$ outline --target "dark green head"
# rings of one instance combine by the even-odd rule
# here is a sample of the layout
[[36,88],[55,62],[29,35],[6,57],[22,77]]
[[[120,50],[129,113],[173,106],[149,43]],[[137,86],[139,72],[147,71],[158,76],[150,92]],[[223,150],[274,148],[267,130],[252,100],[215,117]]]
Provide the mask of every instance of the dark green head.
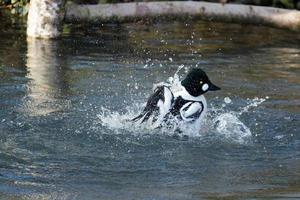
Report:
[[185,79],[181,82],[182,86],[186,89],[189,94],[196,97],[197,96],[201,95],[207,92],[207,91],[211,91],[220,90],[220,88],[213,84],[208,78],[205,72],[202,70],[198,68],[195,68],[190,70]]

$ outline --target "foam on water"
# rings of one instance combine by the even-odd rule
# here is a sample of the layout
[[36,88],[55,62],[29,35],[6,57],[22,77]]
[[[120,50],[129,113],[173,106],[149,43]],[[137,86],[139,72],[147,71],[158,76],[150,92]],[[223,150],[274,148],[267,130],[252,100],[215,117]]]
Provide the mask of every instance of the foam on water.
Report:
[[[144,134],[154,134],[175,135],[193,137],[202,137],[208,135],[215,135],[218,137],[223,137],[231,141],[239,143],[244,143],[250,140],[252,135],[250,128],[240,120],[241,116],[249,111],[250,109],[258,106],[265,101],[269,97],[261,98],[247,99],[246,105],[234,111],[227,108],[233,101],[229,97],[225,97],[221,108],[213,105],[209,105],[207,116],[204,120],[200,131],[192,125],[179,122],[174,119],[171,121],[174,126],[163,126],[158,129],[157,125],[146,122],[142,124],[130,121],[140,113],[145,104],[134,104],[126,108],[124,112],[113,111],[103,107],[100,113],[97,115],[98,119],[96,126],[100,124],[116,134],[122,134],[126,132],[137,135]],[[176,91],[180,89],[180,78],[179,71],[185,68],[182,64],[178,69],[174,75],[168,79],[167,83],[154,84],[154,88],[159,85],[163,84],[171,86],[172,91]],[[180,132],[176,131],[180,128]]]
[[232,103],[232,101],[229,97],[225,97],[224,100],[225,104],[222,105],[222,108],[216,109],[213,105],[210,111],[210,115],[209,119],[211,120],[211,125],[213,125],[214,129],[213,128],[214,131],[228,139],[235,141],[239,143],[243,143],[251,139],[252,133],[249,127],[243,123],[240,119],[242,115],[246,113],[252,108],[254,108],[258,106],[264,102],[269,97],[263,98],[261,98],[247,99],[247,104],[236,111],[229,111],[226,109],[227,105]]

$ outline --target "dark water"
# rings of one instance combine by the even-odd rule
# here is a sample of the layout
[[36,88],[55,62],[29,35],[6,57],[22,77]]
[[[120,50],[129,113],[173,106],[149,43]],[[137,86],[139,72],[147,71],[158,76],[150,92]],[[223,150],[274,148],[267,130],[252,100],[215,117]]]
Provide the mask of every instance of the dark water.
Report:
[[[263,27],[211,23],[199,21],[158,23],[113,24],[94,26],[70,25],[65,27],[64,35],[61,39],[48,41],[34,40],[26,40],[24,23],[6,20],[0,21],[0,199],[155,199],[159,200],[180,199],[300,199],[300,191],[300,36],[295,33]],[[170,133],[165,135],[156,130],[144,134],[142,129],[114,128],[101,123],[102,106],[112,113],[116,112],[126,117],[126,108],[144,102],[146,97],[150,94],[153,84],[166,80],[183,64],[188,68],[198,65],[206,71],[214,82],[223,89],[219,92],[211,93],[207,95],[210,108],[219,108],[225,112],[236,112],[244,108],[257,97],[265,100],[262,104],[252,108],[238,117],[251,132],[246,142],[239,142],[210,128],[204,137],[175,137]],[[233,102],[224,106],[224,97],[229,97]],[[111,123],[116,123],[115,119],[111,119]]]

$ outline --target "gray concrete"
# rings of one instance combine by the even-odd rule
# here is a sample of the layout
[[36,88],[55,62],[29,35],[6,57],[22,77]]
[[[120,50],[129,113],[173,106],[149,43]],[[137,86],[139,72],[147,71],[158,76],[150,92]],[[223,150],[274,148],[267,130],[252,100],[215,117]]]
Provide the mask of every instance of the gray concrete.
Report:
[[256,24],[273,26],[274,27],[300,31],[300,11],[294,10],[282,9],[270,7],[257,6],[234,4],[229,4],[187,1],[173,1],[171,2],[150,2],[128,3],[107,4],[89,5],[82,5],[70,4],[66,6],[66,20],[70,22],[87,21],[101,22],[114,20],[121,21],[147,17],[172,16],[178,16],[178,17],[187,15],[215,21],[221,21]]

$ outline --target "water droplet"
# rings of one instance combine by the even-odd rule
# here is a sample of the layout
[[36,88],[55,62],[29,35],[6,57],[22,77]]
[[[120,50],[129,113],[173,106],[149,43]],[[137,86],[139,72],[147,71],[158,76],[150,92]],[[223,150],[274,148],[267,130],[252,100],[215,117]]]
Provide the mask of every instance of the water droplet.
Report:
[[226,104],[230,104],[232,101],[229,97],[225,97],[224,100],[224,101]]

